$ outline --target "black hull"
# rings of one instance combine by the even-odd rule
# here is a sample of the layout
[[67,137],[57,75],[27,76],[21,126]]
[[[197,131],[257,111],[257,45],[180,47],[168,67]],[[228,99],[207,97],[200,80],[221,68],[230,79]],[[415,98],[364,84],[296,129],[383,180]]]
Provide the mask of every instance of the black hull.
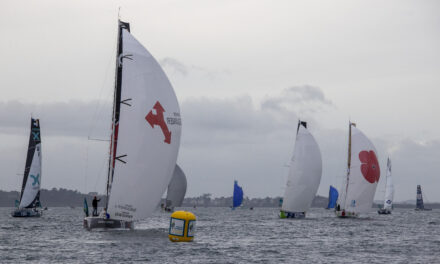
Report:
[[431,208],[427,208],[419,209],[421,208],[416,208],[415,211],[432,211],[432,209]]
[[391,211],[386,209],[380,209],[379,211],[378,209],[378,214],[391,214]]
[[38,210],[31,209],[27,209],[25,208],[23,209],[18,209],[14,210],[11,214],[12,217],[38,217],[42,216],[42,212]]

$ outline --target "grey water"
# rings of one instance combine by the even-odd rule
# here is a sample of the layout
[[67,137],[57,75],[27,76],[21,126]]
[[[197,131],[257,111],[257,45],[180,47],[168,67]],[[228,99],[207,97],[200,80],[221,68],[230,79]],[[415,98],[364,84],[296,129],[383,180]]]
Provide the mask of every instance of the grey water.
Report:
[[173,243],[168,240],[168,229],[170,213],[156,212],[150,219],[137,223],[136,230],[100,230],[86,231],[82,225],[83,216],[82,208],[49,208],[41,218],[13,218],[9,215],[13,208],[0,208],[0,263],[162,263],[362,263],[440,263],[440,210],[420,212],[408,209],[395,209],[392,215],[379,215],[374,211],[359,219],[337,219],[331,210],[313,208],[306,218],[301,220],[281,219],[277,217],[278,209],[272,208],[239,209],[233,211],[228,208],[186,208],[197,216],[196,236],[194,242],[184,243]]

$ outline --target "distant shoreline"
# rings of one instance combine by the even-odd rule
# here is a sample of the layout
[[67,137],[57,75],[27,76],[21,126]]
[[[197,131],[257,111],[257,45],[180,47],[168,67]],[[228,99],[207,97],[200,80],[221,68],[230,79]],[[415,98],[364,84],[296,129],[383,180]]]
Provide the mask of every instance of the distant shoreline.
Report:
[[[82,207],[83,205],[84,197],[86,197],[90,205],[91,201],[95,195],[101,198],[100,205],[105,204],[105,195],[94,193],[84,194],[74,190],[52,188],[51,190],[41,189],[41,202],[43,207]],[[211,198],[212,194],[204,194],[198,197],[185,197],[182,207],[229,207],[232,203],[232,197],[223,197]],[[243,202],[243,207],[260,207],[275,208],[279,207],[279,202],[281,197],[267,197],[265,198],[245,198]],[[15,200],[19,198],[19,191],[0,191],[0,207],[14,207]],[[312,205],[313,208],[326,208],[328,201],[328,197],[316,196]],[[394,203],[394,208],[415,208],[415,200],[414,203]],[[440,203],[425,203],[426,208],[440,209]],[[372,208],[377,208],[383,204],[376,201]]]

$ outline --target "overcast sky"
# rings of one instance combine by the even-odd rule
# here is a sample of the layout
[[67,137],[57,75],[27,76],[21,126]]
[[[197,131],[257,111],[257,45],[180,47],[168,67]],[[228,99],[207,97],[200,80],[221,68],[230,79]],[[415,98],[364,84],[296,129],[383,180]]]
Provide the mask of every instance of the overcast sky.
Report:
[[249,197],[279,196],[283,194],[288,171],[286,166],[292,155],[298,118],[307,121],[320,146],[323,158],[323,174],[318,194],[327,196],[330,183],[339,188],[346,169],[347,130],[349,118],[372,140],[378,151],[382,173],[375,199],[383,199],[386,160],[388,155],[392,159],[396,201],[415,199],[416,185],[421,184],[427,200],[440,202],[440,124],[439,120],[440,106],[440,1],[244,1],[240,0],[198,1],[54,1],[4,1],[0,10],[0,74],[1,78],[0,117],[0,190],[19,190],[25,161],[31,114],[41,119],[43,159],[42,188],[61,188],[105,192],[108,141],[89,141],[88,137],[102,139],[109,138],[113,88],[118,6],[122,20],[130,22],[132,33],[160,62],[174,87],[180,103],[183,122],[182,141],[178,161],[188,178],[188,197],[210,192],[215,196],[231,196],[235,178]]

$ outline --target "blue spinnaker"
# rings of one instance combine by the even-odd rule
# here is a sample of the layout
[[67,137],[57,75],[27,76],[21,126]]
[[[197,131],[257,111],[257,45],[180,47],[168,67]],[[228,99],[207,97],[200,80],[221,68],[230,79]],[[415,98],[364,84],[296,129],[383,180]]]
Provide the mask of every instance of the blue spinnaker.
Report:
[[86,216],[87,218],[89,216],[89,212],[88,207],[87,200],[88,199],[84,198],[84,208],[83,209]]
[[330,186],[329,192],[329,196],[328,209],[333,208],[335,208],[336,202],[338,198],[338,193],[337,189],[332,186]]
[[233,200],[233,208],[237,207],[241,205],[243,200],[243,192],[242,187],[240,187],[237,183],[237,181],[234,181],[234,185]]

